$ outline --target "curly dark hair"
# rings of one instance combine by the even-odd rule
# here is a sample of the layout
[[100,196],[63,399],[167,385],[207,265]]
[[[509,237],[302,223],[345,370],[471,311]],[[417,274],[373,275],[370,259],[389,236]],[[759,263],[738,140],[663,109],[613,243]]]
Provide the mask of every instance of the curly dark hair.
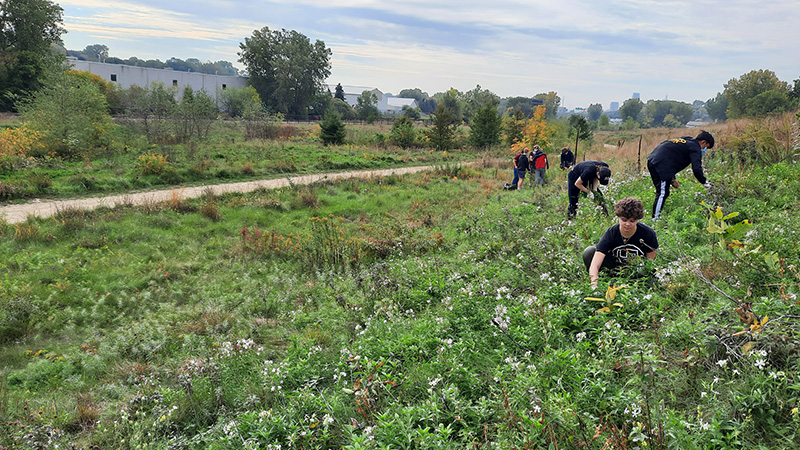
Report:
[[614,212],[617,217],[623,217],[629,219],[641,220],[644,216],[644,209],[642,201],[634,197],[625,197],[617,202],[614,207]]

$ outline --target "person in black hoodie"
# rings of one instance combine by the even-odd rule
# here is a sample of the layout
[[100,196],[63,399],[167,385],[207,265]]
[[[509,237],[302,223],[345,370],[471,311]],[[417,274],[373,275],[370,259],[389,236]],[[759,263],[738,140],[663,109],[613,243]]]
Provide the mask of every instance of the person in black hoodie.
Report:
[[567,147],[563,147],[561,151],[560,168],[563,169],[569,169],[574,163],[574,155],[572,151]]
[[670,191],[670,186],[678,188],[679,184],[675,177],[677,173],[683,170],[691,164],[694,176],[700,183],[706,185],[707,181],[702,168],[702,156],[708,148],[714,148],[714,137],[708,132],[703,130],[694,138],[688,136],[664,141],[657,146],[649,155],[647,165],[655,190],[655,198],[653,206],[652,217],[658,219]]
[[577,210],[577,206],[580,193],[583,192],[594,197],[594,191],[600,193],[598,184],[607,185],[609,181],[611,173],[610,169],[607,163],[601,161],[587,160],[577,164],[572,168],[568,174],[568,197],[569,201],[568,216],[571,219],[575,217]]
[[518,161],[517,168],[519,178],[518,182],[517,189],[522,189],[526,173],[529,169],[528,148],[524,148],[520,156]]

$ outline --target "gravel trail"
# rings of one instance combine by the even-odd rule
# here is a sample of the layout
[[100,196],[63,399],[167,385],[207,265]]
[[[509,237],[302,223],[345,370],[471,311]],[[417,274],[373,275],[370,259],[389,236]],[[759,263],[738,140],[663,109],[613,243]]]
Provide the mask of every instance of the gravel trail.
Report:
[[11,224],[25,222],[29,216],[42,217],[49,217],[61,210],[76,208],[90,210],[100,206],[112,207],[118,204],[133,204],[137,205],[147,202],[159,202],[169,200],[175,191],[179,192],[182,198],[192,198],[201,196],[207,189],[211,189],[216,195],[231,192],[248,192],[260,189],[271,189],[289,186],[291,184],[307,184],[326,179],[339,179],[388,176],[394,174],[399,175],[418,172],[432,169],[433,165],[376,170],[353,171],[334,173],[325,173],[297,176],[275,179],[228,183],[188,187],[178,187],[167,189],[98,197],[62,200],[36,200],[22,204],[0,206],[0,218]]

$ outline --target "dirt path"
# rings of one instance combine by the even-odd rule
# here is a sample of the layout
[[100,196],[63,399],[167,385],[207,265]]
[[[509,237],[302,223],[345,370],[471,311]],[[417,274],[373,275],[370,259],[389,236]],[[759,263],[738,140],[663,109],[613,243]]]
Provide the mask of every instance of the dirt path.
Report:
[[260,189],[270,189],[284,187],[294,184],[308,184],[325,179],[345,179],[355,177],[377,177],[395,174],[399,175],[429,170],[434,166],[418,166],[390,169],[355,171],[306,175],[275,179],[175,188],[108,196],[65,200],[42,201],[36,200],[23,204],[0,206],[0,218],[4,219],[11,224],[25,222],[29,216],[44,217],[49,217],[55,214],[60,210],[75,208],[86,209],[93,209],[99,206],[107,206],[112,207],[118,204],[141,204],[147,202],[159,202],[169,200],[175,191],[179,192],[182,198],[192,198],[201,196],[207,189],[211,189],[216,195],[231,192],[248,192]]

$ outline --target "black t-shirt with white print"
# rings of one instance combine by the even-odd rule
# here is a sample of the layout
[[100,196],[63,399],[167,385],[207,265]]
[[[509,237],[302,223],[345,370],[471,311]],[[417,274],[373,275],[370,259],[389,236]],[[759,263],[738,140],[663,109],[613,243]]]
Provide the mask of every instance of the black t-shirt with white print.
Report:
[[616,224],[609,228],[602,237],[596,247],[596,250],[606,255],[604,260],[602,266],[606,268],[613,269],[626,264],[634,257],[638,257],[645,258],[647,253],[651,252],[658,248],[658,241],[655,231],[650,227],[642,223],[638,223],[635,233],[628,239],[624,239],[621,233],[619,224]]

